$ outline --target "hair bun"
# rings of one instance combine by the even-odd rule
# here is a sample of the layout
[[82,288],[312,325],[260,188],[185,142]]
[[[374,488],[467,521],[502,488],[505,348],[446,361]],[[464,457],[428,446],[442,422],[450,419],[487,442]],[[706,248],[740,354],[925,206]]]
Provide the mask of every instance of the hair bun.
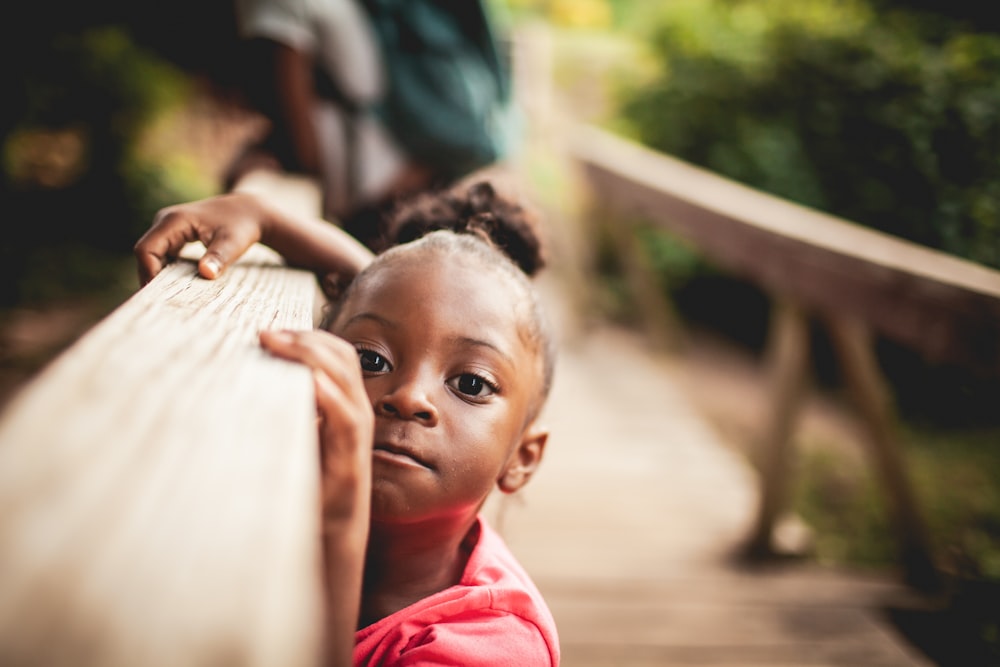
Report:
[[529,276],[534,276],[546,265],[545,253],[536,217],[514,201],[499,194],[489,182],[481,181],[469,186],[422,194],[402,204],[389,219],[385,233],[387,245],[396,245],[411,242],[435,230],[448,230],[482,237],[502,251]]

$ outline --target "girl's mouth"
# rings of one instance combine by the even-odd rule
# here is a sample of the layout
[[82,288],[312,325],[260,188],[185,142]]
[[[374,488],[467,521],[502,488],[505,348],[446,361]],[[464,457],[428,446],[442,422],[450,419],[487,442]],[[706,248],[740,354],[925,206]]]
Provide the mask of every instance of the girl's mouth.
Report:
[[373,453],[373,459],[400,466],[414,467],[422,469],[433,469],[421,459],[421,458],[408,448],[386,443],[378,443],[374,446]]

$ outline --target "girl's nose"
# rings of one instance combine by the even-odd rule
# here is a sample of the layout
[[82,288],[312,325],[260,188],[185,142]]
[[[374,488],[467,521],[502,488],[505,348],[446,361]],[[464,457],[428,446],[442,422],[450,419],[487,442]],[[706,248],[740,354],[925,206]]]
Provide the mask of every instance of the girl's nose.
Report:
[[398,383],[376,403],[376,413],[382,416],[418,421],[427,426],[435,426],[439,417],[437,409],[431,400],[425,385],[415,379],[412,379]]

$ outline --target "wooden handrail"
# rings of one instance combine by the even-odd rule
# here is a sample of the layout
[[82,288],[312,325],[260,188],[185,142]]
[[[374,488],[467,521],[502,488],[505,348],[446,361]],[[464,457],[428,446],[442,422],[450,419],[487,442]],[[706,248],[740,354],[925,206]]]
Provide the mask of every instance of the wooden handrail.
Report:
[[573,133],[569,149],[602,200],[618,210],[636,214],[691,241],[703,253],[721,268],[755,281],[773,294],[785,295],[814,310],[853,314],[886,336],[917,349],[931,360],[960,363],[983,373],[1000,373],[1000,272],[805,207],[753,189],[592,127],[579,125]]
[[[632,235],[623,217],[665,228],[690,242],[717,267],[754,282],[768,292],[776,306],[768,354],[772,378],[772,408],[762,424],[761,497],[758,520],[746,547],[749,554],[764,555],[775,552],[774,530],[787,504],[791,450],[789,442],[805,388],[809,348],[807,318],[825,323],[867,430],[867,445],[885,487],[908,580],[918,587],[933,588],[939,584],[916,496],[909,483],[898,440],[891,396],[876,362],[871,331],[919,350],[928,360],[961,364],[985,375],[1000,375],[1000,272],[854,224],[753,189],[593,127],[579,125],[571,130],[567,150],[584,173],[593,206],[618,214],[616,236]],[[651,275],[637,280],[633,275],[630,282],[654,289]]]
[[[215,282],[199,278],[193,261],[176,261],[55,361],[9,404],[0,421],[0,665],[176,666],[181,665],[315,665],[319,657],[322,611],[315,414],[310,374],[302,367],[269,357],[256,343],[259,329],[313,327],[317,288],[313,275],[284,267],[275,253],[259,246]],[[307,184],[264,177],[247,180],[242,187],[267,194],[277,204],[311,211],[319,198]]]

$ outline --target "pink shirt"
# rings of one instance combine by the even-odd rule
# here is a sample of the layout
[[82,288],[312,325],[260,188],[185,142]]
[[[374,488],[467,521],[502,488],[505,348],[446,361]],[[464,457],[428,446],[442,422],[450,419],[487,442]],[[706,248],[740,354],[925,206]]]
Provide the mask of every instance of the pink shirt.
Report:
[[423,599],[357,632],[355,636],[354,666],[450,665],[467,667],[480,666],[509,666],[513,667],[558,666],[560,655],[555,623],[540,593],[496,532],[479,517],[480,535],[458,584]]

